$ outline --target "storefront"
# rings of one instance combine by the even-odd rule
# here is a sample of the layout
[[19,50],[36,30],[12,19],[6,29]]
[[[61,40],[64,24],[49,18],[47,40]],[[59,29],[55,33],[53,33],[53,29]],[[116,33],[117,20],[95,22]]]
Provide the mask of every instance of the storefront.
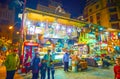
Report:
[[[53,14],[39,11],[27,8],[26,7],[23,21],[23,35],[25,36],[23,36],[25,40],[24,41],[32,42],[37,43],[38,43],[38,50],[40,54],[41,58],[46,54],[48,49],[51,49],[52,51],[51,55],[52,54],[56,55],[55,56],[54,58],[56,62],[57,62],[57,61],[62,59],[64,53],[63,49],[66,48],[69,50],[71,49],[75,42],[76,43],[78,39],[80,33],[78,33],[81,27],[84,27],[86,24],[77,20],[72,19],[61,16],[60,16]],[[24,55],[25,53],[23,52],[22,54]]]

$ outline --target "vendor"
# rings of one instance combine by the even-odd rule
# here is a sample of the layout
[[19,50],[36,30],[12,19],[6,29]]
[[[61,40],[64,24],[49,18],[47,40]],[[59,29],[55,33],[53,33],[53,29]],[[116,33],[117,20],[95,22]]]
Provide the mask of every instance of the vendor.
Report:
[[79,69],[77,68],[79,60],[80,60],[78,56],[78,51],[75,51],[74,54],[73,54],[70,56],[72,60],[72,71],[75,72]]

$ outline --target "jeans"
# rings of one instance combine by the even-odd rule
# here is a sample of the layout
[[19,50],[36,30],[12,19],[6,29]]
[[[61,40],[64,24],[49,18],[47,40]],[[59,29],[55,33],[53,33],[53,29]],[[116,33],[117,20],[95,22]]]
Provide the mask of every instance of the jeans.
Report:
[[15,71],[17,70],[13,70],[11,71],[7,71],[7,74],[6,79],[14,79]]
[[46,69],[45,71],[41,71],[41,79],[45,79],[46,75]]
[[47,70],[48,79],[50,79],[50,67],[48,67]]
[[64,71],[68,71],[68,62],[64,62]]
[[51,71],[52,77],[52,79],[54,79],[55,70],[53,70]]
[[38,79],[38,73],[31,73],[33,74],[32,79]]

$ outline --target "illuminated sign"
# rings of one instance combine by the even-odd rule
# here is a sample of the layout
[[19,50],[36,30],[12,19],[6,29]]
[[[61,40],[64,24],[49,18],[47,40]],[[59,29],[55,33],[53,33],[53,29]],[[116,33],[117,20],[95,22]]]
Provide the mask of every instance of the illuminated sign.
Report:
[[27,46],[38,46],[38,43],[29,42],[25,42],[24,45]]

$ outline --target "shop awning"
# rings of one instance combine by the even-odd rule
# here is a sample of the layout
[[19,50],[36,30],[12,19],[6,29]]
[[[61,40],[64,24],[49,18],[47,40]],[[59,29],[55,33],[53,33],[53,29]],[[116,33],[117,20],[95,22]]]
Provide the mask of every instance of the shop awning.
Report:
[[26,8],[26,13],[24,14],[28,15],[26,17],[30,20],[34,20],[36,21],[47,22],[45,21],[49,22],[53,22],[57,21],[58,23],[63,24],[67,26],[71,26],[82,27],[86,25],[86,24],[87,23],[83,22],[77,20],[66,17],[61,16],[53,14],[40,11],[31,9],[30,8]]

